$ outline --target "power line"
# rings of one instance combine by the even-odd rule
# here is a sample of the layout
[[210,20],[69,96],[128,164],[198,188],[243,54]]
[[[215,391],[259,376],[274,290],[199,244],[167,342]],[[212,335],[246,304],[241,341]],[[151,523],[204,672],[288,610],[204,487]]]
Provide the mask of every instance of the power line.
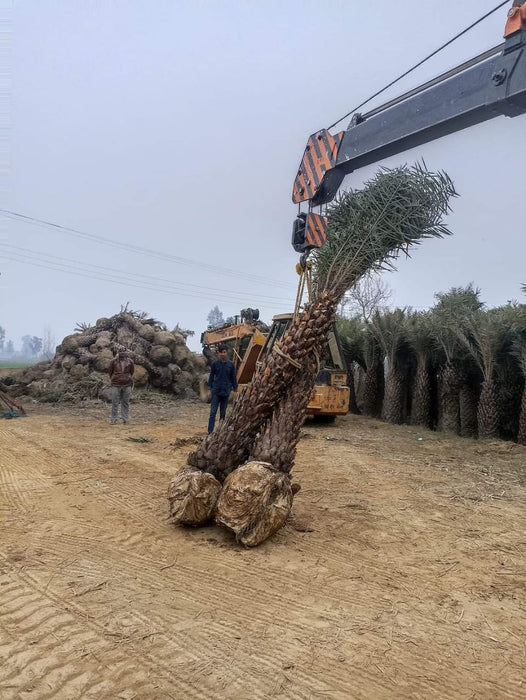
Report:
[[440,52],[497,11],[509,3],[509,0],[505,0],[477,20],[434,51],[398,77],[393,80],[380,90],[373,94],[367,99],[328,127],[328,130],[332,128],[367,104],[376,97],[380,95],[405,77],[411,73]]
[[[0,253],[2,249],[13,254],[34,259],[36,259],[40,261],[44,259],[53,264],[65,264],[69,267],[74,266],[74,268],[83,269],[90,268],[96,272],[100,271],[103,274],[109,273],[113,276],[118,276],[124,279],[129,279],[134,282],[139,278],[143,278],[147,283],[159,286],[165,286],[167,285],[175,291],[183,292],[187,291],[187,287],[194,288],[189,291],[195,290],[196,294],[207,294],[207,299],[209,295],[228,295],[241,296],[246,293],[233,290],[215,288],[183,282],[176,282],[165,278],[108,267],[82,261],[66,258],[7,244],[0,243]],[[267,299],[272,301],[283,302],[283,298],[258,293],[256,297],[263,299]],[[166,285],[160,285],[157,283],[166,283]]]
[[107,246],[120,249],[158,259],[172,262],[186,266],[193,266],[217,274],[236,277],[245,280],[285,288],[289,287],[285,283],[255,274],[242,273],[238,271],[223,267],[199,262],[164,252],[114,240],[37,218],[5,209],[0,209],[0,214],[11,220],[27,223],[36,226],[48,228]]
[[[40,262],[18,253],[5,254],[0,252],[0,257],[11,261],[60,272],[90,279],[119,284],[126,287],[130,287],[174,295],[184,296],[209,300],[223,303],[240,304],[249,304],[250,298],[247,294],[237,300],[230,297],[219,298],[217,295],[194,294],[189,292],[184,292],[165,286],[154,286],[145,282],[136,283],[125,278],[120,278],[115,275],[85,271],[64,263]],[[257,299],[253,302],[262,308],[275,309],[276,305],[269,302],[260,303]],[[290,304],[290,300],[281,302]]]

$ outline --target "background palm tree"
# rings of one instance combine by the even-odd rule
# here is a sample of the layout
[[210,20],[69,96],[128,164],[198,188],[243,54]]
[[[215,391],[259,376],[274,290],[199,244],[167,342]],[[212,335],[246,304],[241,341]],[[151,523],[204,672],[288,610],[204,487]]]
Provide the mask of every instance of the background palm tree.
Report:
[[466,316],[462,327],[458,329],[459,338],[479,368],[482,375],[482,383],[478,406],[477,420],[479,438],[498,438],[501,419],[499,401],[499,390],[497,368],[504,357],[511,354],[513,335],[514,312],[511,308],[501,307],[494,309],[476,311]]
[[411,408],[411,423],[429,428],[433,427],[433,418],[432,399],[434,394],[433,385],[432,368],[436,363],[434,342],[431,330],[430,313],[414,312],[406,315],[405,323],[407,340],[413,351],[416,362],[416,367],[413,385]]
[[460,372],[459,404],[460,426],[459,434],[463,437],[477,438],[478,433],[478,408],[482,379],[482,375],[478,366],[468,355],[463,360]]
[[463,326],[464,320],[468,314],[482,308],[482,303],[479,298],[479,292],[471,284],[464,288],[452,288],[448,292],[435,294],[437,301],[430,313],[431,331],[439,357],[439,428],[445,432],[460,434],[461,419],[460,412],[460,390],[463,378],[463,370],[466,358],[466,351],[459,336],[459,331]]
[[363,353],[365,364],[365,371],[362,396],[363,414],[371,417],[380,418],[382,413],[385,385],[384,364],[384,353],[372,329],[370,324],[364,327],[363,336]]
[[346,365],[348,374],[348,384],[350,389],[349,406],[349,412],[355,414],[361,413],[357,400],[356,391],[356,367],[360,368],[365,372],[364,343],[364,339],[363,322],[359,316],[347,317],[338,316],[336,320],[337,331],[339,336]]
[[397,309],[390,312],[376,312],[371,321],[371,330],[381,349],[384,360],[387,364],[387,372],[385,376],[385,386],[382,416],[388,423],[401,424],[406,419],[406,394],[408,387],[408,371],[411,351],[407,335],[405,310]]
[[517,434],[517,441],[522,445],[526,445],[526,323],[522,331],[515,338],[513,342],[513,351],[518,361],[523,377],[523,384]]

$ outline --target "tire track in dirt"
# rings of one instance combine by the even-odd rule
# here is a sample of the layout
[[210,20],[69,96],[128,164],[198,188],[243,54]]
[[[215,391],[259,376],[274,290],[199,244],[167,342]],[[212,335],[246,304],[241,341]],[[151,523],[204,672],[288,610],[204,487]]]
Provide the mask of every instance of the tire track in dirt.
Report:
[[[327,678],[328,673],[328,669],[327,668],[325,673]],[[177,621],[177,617],[175,617],[173,621],[174,621],[175,624]],[[272,662],[271,660],[270,666],[272,667]],[[170,616],[168,615],[169,616],[165,619],[169,619]],[[78,543],[76,543],[75,546],[78,546]],[[419,668],[415,667],[416,670],[419,670],[417,669]],[[303,632],[305,631],[304,629]],[[275,658],[274,661],[275,663]],[[308,686],[308,683],[307,684]]]
[[[221,573],[217,571],[204,582],[203,577],[208,578],[206,573],[199,572],[198,576],[201,582],[201,595],[207,598],[210,604],[222,614],[227,614],[237,599],[243,604],[243,608],[250,609],[250,600],[252,596],[259,601],[257,607],[262,604],[265,615],[259,616],[253,605],[251,615],[238,615],[245,625],[253,621],[269,624],[273,617],[272,608],[280,605],[280,597],[271,593],[266,597],[251,586],[252,595],[248,598],[242,596],[230,580],[230,588],[224,600],[215,597],[213,591],[216,586],[221,590],[228,585],[229,578],[222,578]],[[159,590],[163,590],[159,575],[148,573],[154,571],[158,565],[157,560],[127,552],[120,552],[120,563],[126,564],[122,575],[134,573],[135,583],[129,588],[130,593],[134,592],[137,582],[142,587]],[[64,548],[66,541],[71,540],[71,553],[83,546],[90,546],[90,539],[64,535],[55,544],[57,553]],[[196,575],[195,569],[186,570],[185,565],[180,565],[175,580],[179,587],[183,578],[182,588],[191,587]],[[305,609],[309,609],[307,605],[290,604],[289,600],[283,599],[284,605],[290,607],[296,620],[305,619]],[[326,599],[341,603],[348,595],[342,595],[341,589],[330,592],[325,589],[324,594]],[[374,594],[375,589],[380,596],[381,587],[368,585],[366,589],[361,589],[364,600]],[[295,589],[293,583],[289,577],[282,577],[278,587],[287,590]],[[306,626],[291,623],[290,627],[296,634],[305,635]],[[357,596],[357,590],[348,592],[355,604],[360,603],[361,594]],[[117,551],[107,551],[109,564],[117,559]],[[173,624],[177,624],[177,613],[172,619],[168,611],[165,619]],[[185,596],[186,603],[195,602],[195,597]],[[296,591],[301,597],[301,587],[296,579]],[[128,585],[124,581],[124,590],[128,590]],[[362,624],[366,625],[368,620],[362,620]],[[89,567],[78,572],[89,571]],[[450,643],[456,641],[450,637]],[[304,623],[308,625],[308,618]],[[47,544],[41,541],[40,545]],[[169,574],[164,576],[170,578]]]
[[37,494],[42,495],[43,489],[37,492],[36,489],[29,489],[27,486],[29,480],[22,481],[15,471],[6,466],[2,465],[0,468],[0,492],[2,496],[0,508],[7,512],[27,511],[30,507],[31,496]]
[[[0,670],[0,688],[17,690],[15,694],[34,687],[37,679],[41,686],[50,685],[49,693],[39,693],[39,699],[79,696],[79,679],[82,679],[82,692],[87,696],[91,691],[85,677],[91,672],[80,668],[77,660],[71,656],[76,649],[91,647],[91,653],[104,653],[104,664],[111,670],[112,664],[123,667],[120,677],[112,680],[113,687],[107,695],[101,697],[115,698],[119,692],[130,689],[151,687],[140,664],[126,658],[130,656],[137,657],[137,653],[128,643],[124,655],[119,647],[112,646],[104,637],[106,631],[102,625],[96,624],[70,601],[66,603],[52,594],[41,590],[41,584],[22,572],[11,573],[19,579],[19,592],[10,598],[11,604],[2,607],[2,625],[21,641],[24,649],[36,648],[24,655],[20,648],[11,649],[11,653],[4,657]],[[173,691],[178,688],[186,697],[198,700],[205,700],[206,696],[189,685],[181,675],[174,674],[168,663],[160,664],[145,650],[138,655],[149,662],[148,666],[169,683]],[[30,589],[37,595],[36,606],[27,614],[13,616],[11,608]],[[38,661],[38,671],[31,670]]]
[[[26,447],[22,448],[16,435],[10,430],[2,430],[0,434],[0,444],[4,438],[5,447],[2,452],[0,468],[0,491],[2,498],[0,505],[1,510],[14,512],[30,510],[31,504],[34,500],[42,497],[50,482],[39,470],[28,466],[24,461],[20,459],[22,453],[28,454]],[[10,444],[15,440],[17,444]]]
[[[390,545],[379,541],[377,549],[364,548],[364,538],[355,538],[351,548],[342,546],[347,535],[353,540],[351,527],[341,530],[339,538],[309,536],[308,559],[304,568],[280,571],[280,563],[287,565],[286,549],[291,555],[307,538],[280,534],[268,549],[240,555],[230,543],[223,551],[205,544],[199,532],[193,537],[175,530],[171,538],[160,508],[152,505],[161,490],[151,488],[168,477],[159,470],[139,480],[135,463],[133,475],[121,467],[115,475],[118,494],[112,501],[104,500],[104,489],[91,490],[92,480],[107,478],[95,470],[85,482],[62,487],[67,499],[79,501],[79,489],[86,487],[94,508],[85,508],[73,524],[66,521],[76,511],[60,509],[61,523],[54,522],[54,513],[41,509],[47,531],[43,534],[38,520],[37,545],[52,555],[54,564],[80,551],[79,559],[66,564],[50,582],[50,571],[32,571],[39,587],[62,601],[61,605],[75,608],[75,618],[81,623],[89,612],[92,623],[102,625],[112,613],[112,603],[105,600],[113,592],[102,590],[76,598],[65,586],[70,576],[90,583],[113,573],[115,587],[123,586],[124,613],[114,616],[116,625],[125,622],[146,635],[144,640],[117,634],[120,658],[132,649],[136,656],[145,648],[163,669],[180,649],[195,652],[194,660],[181,655],[182,665],[195,681],[212,690],[205,697],[239,697],[252,684],[257,698],[274,694],[289,698],[326,697],[362,697],[365,689],[374,688],[375,696],[408,696],[409,691],[427,696],[456,697],[467,676],[461,669],[467,635],[472,643],[475,632],[441,626],[425,606],[408,614],[411,623],[428,627],[412,630],[410,641],[401,641],[396,632],[396,620],[384,617],[393,597],[400,601],[400,591],[394,591],[388,578],[396,561],[401,571],[407,563],[417,577],[422,555],[401,563],[399,554],[386,556]],[[484,678],[484,672],[471,663],[470,688],[480,693],[491,691],[498,697],[522,697],[516,685],[506,686],[506,679]],[[432,570],[425,574],[427,598],[447,588],[447,578],[439,581]],[[293,683],[279,678],[280,661],[291,656],[297,668],[287,672]],[[235,647],[236,637],[253,635],[254,653]],[[91,528],[90,520],[97,508],[102,524],[108,516],[107,525]],[[364,579],[354,584],[349,574],[360,565]],[[226,664],[223,672],[210,668],[210,660]],[[350,662],[333,659],[340,646]],[[276,640],[262,641],[256,634],[269,632]],[[273,686],[265,685],[264,676],[279,676]],[[56,465],[64,470],[67,462],[57,455]],[[495,653],[509,653],[509,648],[496,646]],[[379,480],[369,488],[389,488]],[[397,680],[407,691],[398,695]],[[41,461],[42,469],[49,469],[49,459]],[[309,573],[309,567],[318,571],[318,579]],[[383,614],[380,620],[372,619],[376,612]],[[161,596],[174,590],[174,598]],[[313,612],[323,611],[321,621]],[[301,637],[300,651],[294,637]],[[83,474],[76,463],[75,474]],[[151,538],[158,531],[158,543]],[[450,669],[452,656],[458,659]]]
[[[195,570],[179,569],[177,575],[171,577],[179,591],[177,601],[184,600],[185,609],[203,606],[203,598],[207,601],[208,608],[221,617],[226,617],[236,604],[243,603],[242,612],[236,614],[237,624],[242,628],[249,628],[255,624],[261,627],[270,627],[275,621],[278,608],[283,607],[296,614],[287,619],[287,636],[281,638],[278,649],[273,653],[264,654],[258,651],[258,660],[265,669],[264,678],[273,673],[282,653],[286,657],[293,657],[297,646],[293,636],[309,637],[309,620],[305,612],[306,608],[274,594],[262,601],[257,594],[241,600],[238,590],[230,591],[223,581],[215,576],[206,584],[202,579],[198,598],[190,592],[182,593],[180,591],[191,591],[191,582],[195,580]],[[127,580],[119,580],[120,591],[126,596],[127,590],[131,595],[136,589],[137,583],[162,591],[168,587],[165,582],[160,582],[161,576],[153,571],[157,562],[133,555],[121,553],[120,565],[125,564],[124,573],[133,574],[134,584],[130,588]],[[180,623],[179,610],[167,605],[161,617],[149,611],[148,618],[156,631],[156,638],[171,639],[171,644],[157,642],[149,652],[160,663],[167,663],[173,649],[177,650],[177,644],[170,631]],[[324,683],[307,671],[297,669],[296,675],[303,686],[322,694],[343,686],[347,693],[351,693],[354,686],[349,683],[339,663],[333,670],[326,668]],[[214,644],[203,643],[210,638],[211,630],[215,629],[216,646],[220,646],[222,641],[232,636],[232,629],[218,623],[207,620],[206,631],[196,637],[195,633],[185,641],[185,648],[200,660],[204,650],[207,658],[214,658]],[[62,543],[62,555],[70,539],[70,551],[74,552],[87,543],[85,539],[67,537],[56,544],[57,553]],[[266,680],[260,689],[253,679],[255,697],[265,697],[267,685]],[[240,666],[250,665],[251,657],[240,654],[237,660]],[[216,587],[226,592],[224,596],[216,596],[215,591]],[[141,617],[135,610],[131,616],[134,621]],[[84,568],[67,572],[72,574],[89,570]],[[99,565],[99,577],[105,569],[104,565]],[[115,553],[111,553],[109,563],[115,560]],[[305,619],[303,624],[294,621],[301,618]],[[249,603],[251,599],[253,604],[251,609]],[[300,608],[304,614],[298,615]]]
[[[148,586],[151,593],[154,589],[161,591],[167,589],[166,581],[161,581],[161,576],[155,572],[157,562],[126,553],[118,564],[125,565],[120,574],[133,574],[135,583],[128,588],[127,580],[122,580],[118,585],[125,596],[128,589],[130,593],[136,592],[137,581],[144,587]],[[227,590],[226,582],[213,577],[209,581],[209,586],[203,584],[197,597],[189,593],[178,594],[185,601],[185,608],[192,606],[197,609],[201,608],[205,597],[209,606],[223,616],[227,616],[230,609],[240,597],[237,591],[229,591],[225,601],[214,593],[216,586]],[[268,609],[267,601],[259,600],[257,607],[257,612],[245,613],[238,616],[238,625],[249,626],[255,622],[268,626],[275,620],[275,613]],[[67,535],[56,541],[54,548],[57,556],[63,557],[67,552],[72,556],[82,547],[90,546],[87,538],[72,538]],[[191,569],[178,570],[178,575],[172,578],[179,591],[191,591],[191,585],[196,573]],[[169,627],[176,627],[179,622],[179,611],[168,606],[163,616],[164,622],[160,629],[166,636],[170,637]],[[194,655],[202,652],[205,646],[207,655],[213,654],[214,650],[211,645],[203,645],[203,637],[187,646]],[[88,573],[94,574],[92,564],[82,568],[78,562],[72,567],[68,568],[68,575],[79,574],[84,577]],[[308,632],[305,626],[290,624],[291,630],[303,636]],[[269,674],[277,660],[271,655],[266,664]],[[228,631],[221,627],[217,635],[218,644]],[[39,547],[50,551],[49,542],[40,540]],[[249,611],[250,596],[244,599],[243,611]],[[105,565],[99,563],[97,576],[104,575]],[[115,552],[109,552],[108,565],[116,559]],[[288,644],[288,655],[293,653],[294,643]],[[307,676],[304,680],[307,685],[316,684],[314,678],[307,682]],[[160,617],[153,628],[159,628]],[[279,599],[273,602],[279,605]],[[203,635],[206,639],[208,634]]]

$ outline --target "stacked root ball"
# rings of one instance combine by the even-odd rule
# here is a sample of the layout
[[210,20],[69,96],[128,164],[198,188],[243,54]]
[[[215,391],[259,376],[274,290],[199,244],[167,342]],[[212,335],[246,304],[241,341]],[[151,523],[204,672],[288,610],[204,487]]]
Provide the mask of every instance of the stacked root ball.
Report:
[[100,318],[94,326],[83,326],[79,332],[66,336],[57,348],[54,360],[39,363],[16,375],[9,390],[12,395],[28,394],[42,401],[56,401],[89,398],[110,399],[108,370],[115,353],[120,349],[125,349],[135,365],[134,382],[135,387],[152,387],[182,398],[192,395],[198,387],[199,378],[206,369],[206,360],[188,349],[183,335],[176,330],[168,331],[165,326],[141,313],[126,310],[110,318]]

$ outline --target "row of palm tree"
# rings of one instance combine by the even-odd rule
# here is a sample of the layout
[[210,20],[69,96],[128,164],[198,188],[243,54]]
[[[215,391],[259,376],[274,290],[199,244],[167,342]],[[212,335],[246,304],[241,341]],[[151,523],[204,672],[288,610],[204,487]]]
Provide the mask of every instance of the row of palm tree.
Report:
[[357,317],[337,319],[348,366],[353,377],[356,369],[360,378],[351,410],[399,424],[406,422],[468,437],[512,439],[526,445],[526,304],[510,303],[497,308],[487,308],[480,299],[480,292],[471,285],[436,294],[436,304],[429,311],[417,312],[407,309],[376,312],[368,322]]

